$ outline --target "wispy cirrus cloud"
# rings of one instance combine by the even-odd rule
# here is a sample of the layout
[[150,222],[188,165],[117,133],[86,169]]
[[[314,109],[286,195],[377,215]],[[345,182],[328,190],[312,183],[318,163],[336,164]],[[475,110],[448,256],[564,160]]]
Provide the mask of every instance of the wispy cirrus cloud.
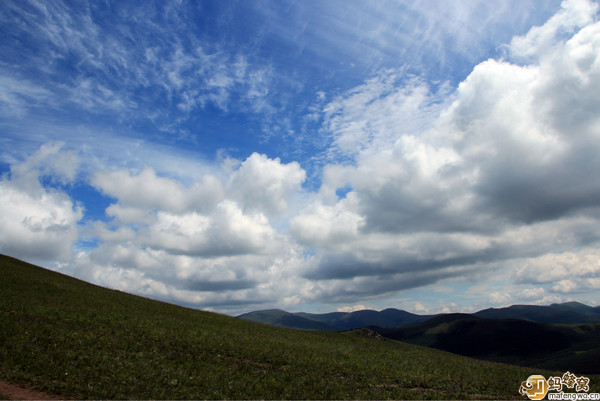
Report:
[[[467,74],[474,63],[481,61],[478,55],[503,43],[508,43],[516,32],[525,33],[529,28],[530,19],[534,14],[538,24],[542,24],[551,14],[535,14],[550,4],[558,5],[559,1],[551,0],[536,5],[515,1],[506,1],[494,4],[483,1],[454,4],[442,1],[426,2],[383,2],[375,4],[367,4],[357,1],[330,1],[323,3],[309,3],[297,2],[290,4],[269,3],[258,10],[268,22],[264,37],[272,35],[277,43],[290,42],[295,45],[290,52],[300,64],[312,70],[321,66],[335,66],[335,71],[360,71],[360,76],[389,68],[405,67],[412,68],[411,72],[427,70],[438,76],[447,73],[446,80],[453,76]],[[357,85],[360,81],[347,79],[347,88]],[[336,74],[332,73],[327,77],[340,86]]]
[[[65,107],[89,113],[119,115],[121,119],[142,119],[155,122],[164,128],[167,117],[186,120],[192,112],[211,105],[225,112],[234,104],[251,112],[268,112],[274,110],[269,100],[270,88],[273,83],[273,71],[269,65],[254,62],[251,55],[227,47],[227,43],[212,43],[198,30],[187,30],[185,38],[179,34],[190,22],[185,10],[172,3],[153,4],[148,6],[114,5],[118,15],[116,20],[104,17],[112,6],[96,3],[74,8],[59,0],[48,2],[5,3],[1,17],[4,29],[14,37],[27,38],[21,45],[20,53],[11,55],[37,71],[27,71],[28,77],[7,63],[0,64],[5,83],[11,90],[2,99],[5,108],[25,111],[26,107],[61,112]],[[12,43],[4,43],[3,52],[13,52]],[[21,98],[31,98],[35,101],[26,103]]]

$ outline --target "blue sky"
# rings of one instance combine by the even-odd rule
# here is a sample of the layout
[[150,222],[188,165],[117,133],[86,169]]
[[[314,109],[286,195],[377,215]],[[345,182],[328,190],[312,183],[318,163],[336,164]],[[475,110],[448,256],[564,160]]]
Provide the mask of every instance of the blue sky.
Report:
[[50,1],[4,1],[0,6],[0,251],[101,285],[188,306],[233,314],[265,308],[312,311],[400,308],[414,312],[467,311],[519,303],[545,304],[574,300],[600,305],[600,180],[596,172],[600,167],[600,27],[597,2],[584,0],[552,1],[220,1],[76,2]]

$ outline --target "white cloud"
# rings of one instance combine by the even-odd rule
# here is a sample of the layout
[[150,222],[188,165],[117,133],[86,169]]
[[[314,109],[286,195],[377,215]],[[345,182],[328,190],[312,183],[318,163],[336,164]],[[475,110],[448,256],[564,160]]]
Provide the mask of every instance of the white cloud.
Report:
[[124,206],[118,203],[114,203],[107,207],[105,211],[106,216],[111,217],[115,217],[122,223],[126,225],[133,224],[149,224],[152,220],[154,216],[153,212],[146,209],[130,206]]
[[43,147],[28,159],[11,167],[11,176],[4,175],[0,183],[0,210],[0,252],[22,258],[35,258],[35,260],[69,259],[74,245],[79,235],[77,224],[83,215],[83,209],[73,203],[69,196],[60,190],[44,188],[40,183],[40,177],[44,176],[62,182],[73,179],[76,171],[77,158],[71,151],[61,151],[62,144],[52,144]]
[[[22,63],[36,67],[34,80],[23,79],[23,72],[5,63],[0,68],[0,85],[4,90],[0,96],[0,112],[17,113],[22,117],[35,114],[40,108],[60,114],[65,110],[76,110],[84,113],[109,115],[121,120],[149,122],[178,133],[180,125],[192,113],[210,105],[226,112],[235,106],[251,113],[269,113],[275,111],[271,87],[278,78],[269,63],[226,43],[210,41],[193,31],[183,28],[190,25],[189,10],[161,2],[144,6],[128,5],[114,11],[113,18],[108,23],[101,5],[91,3],[77,8],[58,0],[51,3],[29,2],[27,7],[15,3],[6,5],[0,20],[16,37],[28,37],[27,44],[20,46]],[[74,65],[66,75],[64,65],[70,61]]]
[[549,253],[532,258],[516,261],[517,266],[515,270],[515,281],[522,283],[550,283],[573,279],[600,278],[600,250],[596,248],[583,248],[585,249],[564,252],[560,253]]
[[334,150],[349,155],[354,155],[369,148],[373,152],[387,147],[401,136],[422,132],[428,128],[434,116],[440,109],[440,94],[432,94],[426,84],[421,80],[415,77],[411,77],[401,71],[388,70],[331,101],[324,109],[325,127],[333,135],[334,143]]
[[359,230],[364,223],[364,218],[352,211],[353,207],[348,205],[353,203],[353,196],[350,194],[345,200],[339,202],[332,206],[325,205],[317,201],[306,208],[306,211],[301,213],[290,220],[290,227],[293,234],[300,242],[309,246],[319,246],[327,249],[331,247],[336,248],[343,244],[347,244],[351,243],[359,237]]
[[15,115],[21,117],[25,115],[32,105],[45,100],[51,97],[51,92],[27,80],[7,76],[3,74],[0,77],[0,112],[6,117]]
[[26,258],[35,258],[40,260],[69,259],[74,244],[78,238],[77,222],[83,217],[82,209],[74,205],[68,196],[60,192],[48,190],[32,194],[24,191],[7,180],[1,180],[0,185],[0,208],[2,212],[0,218],[0,252],[17,257]]
[[[288,295],[298,293],[305,280],[296,277],[303,260],[301,248],[271,226],[267,214],[284,211],[288,200],[297,194],[305,175],[297,163],[283,164],[277,159],[269,159],[263,155],[253,154],[231,171],[225,171],[229,179],[206,173],[197,177],[160,176],[151,168],[147,167],[138,172],[127,169],[98,171],[91,175],[90,182],[99,190],[115,199],[114,203],[106,208],[106,215],[115,219],[108,221],[97,221],[89,224],[85,235],[102,241],[95,249],[78,255],[72,262],[61,265],[62,270],[113,287],[188,305],[217,306],[222,309],[233,308],[241,302],[260,303],[280,300],[291,306],[302,299]],[[222,184],[222,180],[228,180],[227,186]]]
[[75,179],[80,161],[76,152],[64,149],[64,143],[59,142],[43,144],[35,153],[25,160],[19,163],[11,165],[11,179],[14,185],[17,185],[29,192],[39,191],[42,187],[39,181],[40,177],[44,176],[60,184],[66,184],[70,183]]
[[459,305],[455,303],[451,302],[449,304],[441,306],[439,309],[439,313],[456,313],[459,309]]
[[287,199],[299,191],[306,177],[306,173],[296,161],[286,164],[281,163],[280,158],[270,159],[265,155],[252,153],[231,176],[228,185],[228,194],[246,210],[261,210],[268,213],[284,212],[288,206]]
[[[528,223],[534,221],[558,218],[576,210],[596,205],[593,200],[600,192],[599,181],[591,175],[599,166],[597,133],[600,128],[599,120],[593,106],[600,104],[598,94],[600,63],[588,58],[591,49],[598,47],[598,23],[593,23],[554,43],[552,47],[542,50],[535,60],[525,66],[489,60],[477,66],[466,80],[459,86],[457,99],[446,113],[449,120],[443,127],[450,127],[454,136],[453,146],[464,158],[462,168],[477,172],[473,189],[478,198],[479,206],[499,217]],[[577,68],[577,59],[586,53],[586,69]],[[576,12],[572,8],[566,7],[565,12]],[[550,21],[550,29],[558,29]]]
[[[335,99],[323,109],[324,126],[334,138],[334,151],[352,156],[352,164],[324,169],[323,185],[312,206],[290,221],[292,233],[303,243],[316,247],[316,264],[305,271],[305,276],[318,281],[323,297],[381,296],[392,291],[434,283],[445,278],[481,274],[513,265],[523,258],[537,258],[558,251],[567,251],[588,246],[593,250],[600,237],[597,218],[600,205],[600,181],[595,172],[600,170],[600,122],[596,111],[600,106],[600,65],[597,48],[600,37],[600,23],[595,22],[595,6],[584,2],[565,2],[562,12],[538,30],[541,36],[531,31],[527,62],[488,60],[479,64],[459,86],[450,103],[438,100],[444,93],[435,94],[419,79],[400,80],[398,73],[387,71]],[[512,292],[495,291],[489,301],[497,304],[510,302]],[[343,200],[334,196],[336,189],[351,188]],[[575,268],[579,274],[595,274],[583,265]],[[557,280],[566,279],[563,274],[543,272]],[[573,291],[572,286],[559,285],[554,290]],[[516,39],[512,46],[523,48],[526,44]]]
[[419,302],[415,302],[413,306],[413,309],[415,313],[420,314],[425,314],[429,313],[429,312],[428,308],[423,305],[423,304]]
[[594,22],[594,16],[598,9],[598,5],[592,1],[570,0],[565,0],[561,6],[562,9],[551,18],[543,26],[533,27],[525,36],[518,36],[513,39],[510,46],[511,54],[517,57],[529,57],[534,56],[539,57],[551,52],[555,49],[557,42],[562,38],[559,36],[569,35],[583,27]]
[[277,240],[276,233],[270,226],[266,217],[260,213],[244,214],[234,202],[224,201],[219,204],[211,215],[201,215],[197,213],[191,213],[176,215],[164,212],[159,212],[155,221],[146,229],[141,229],[139,234],[143,246],[149,246],[155,249],[163,249],[170,253],[192,255],[209,257],[225,255],[271,253],[276,247]]
[[253,253],[228,255],[190,255],[149,246],[140,246],[138,236],[132,239],[116,238],[114,242],[106,242],[89,252],[81,252],[72,262],[62,264],[59,268],[63,271],[105,286],[195,307],[208,308],[217,308],[222,311],[237,310],[242,305],[246,308],[285,301],[287,305],[294,305],[300,301],[289,294],[299,294],[306,281],[297,278],[295,271],[303,260],[299,248],[281,238],[278,243],[279,248],[276,254]]
[[504,306],[509,304],[512,299],[511,295],[505,292],[494,292],[490,294],[489,295],[489,302],[493,305],[499,305]]
[[556,292],[563,293],[570,293],[577,289],[578,285],[571,280],[565,279],[567,280],[561,280],[556,283],[552,286],[552,290]]
[[[126,170],[103,171],[95,173],[91,180],[92,185],[111,197],[117,198],[122,206],[138,208],[145,210],[162,210],[177,213],[193,210],[203,211],[212,209],[223,197],[223,188],[220,180],[212,175],[204,175],[201,182],[196,182],[188,188],[184,187],[179,181],[170,178],[157,176],[153,169],[145,168],[138,174],[132,175]],[[115,207],[109,213],[116,215],[122,215],[127,218],[132,218],[131,209],[124,209],[120,207]],[[123,213],[129,210],[129,214]]]
[[361,304],[356,304],[358,305],[339,307],[337,308],[337,312],[352,312],[362,310],[373,309]]
[[523,290],[519,293],[520,298],[531,300],[531,299],[536,300],[543,298],[546,293],[544,289],[545,288],[538,287],[536,288],[528,288]]

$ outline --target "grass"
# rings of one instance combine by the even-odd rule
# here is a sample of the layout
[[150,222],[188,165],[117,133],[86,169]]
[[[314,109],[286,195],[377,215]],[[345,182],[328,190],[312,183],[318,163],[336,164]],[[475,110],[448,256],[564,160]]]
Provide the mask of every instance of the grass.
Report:
[[[184,308],[102,288],[0,255],[1,296],[0,301],[0,377],[18,383],[28,384],[46,392],[79,399],[412,399],[522,398],[518,393],[519,384],[533,373],[549,376],[548,372],[480,361],[422,347],[361,336],[357,332],[341,333],[297,331],[258,324],[218,314]],[[598,392],[599,377],[590,377],[591,392]]]

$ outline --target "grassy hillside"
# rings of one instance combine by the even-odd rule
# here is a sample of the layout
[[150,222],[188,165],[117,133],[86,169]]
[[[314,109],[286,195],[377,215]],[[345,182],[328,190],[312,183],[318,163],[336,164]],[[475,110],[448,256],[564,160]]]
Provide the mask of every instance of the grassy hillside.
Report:
[[597,361],[600,354],[600,324],[589,324],[570,325],[541,323],[526,320],[504,319],[485,319],[465,314],[449,314],[439,316],[422,323],[394,329],[376,329],[381,334],[389,338],[483,359],[540,368],[577,371],[583,374],[600,374],[600,366]]
[[[519,384],[532,374],[546,374],[541,371],[479,361],[421,347],[390,341],[381,341],[357,332],[347,334],[290,330],[245,321],[227,316],[183,308],[105,289],[0,255],[1,294],[0,299],[0,377],[13,382],[30,384],[45,391],[79,399],[286,399],[479,398],[521,398],[518,393]],[[592,391],[598,391],[599,378],[591,378]]]

